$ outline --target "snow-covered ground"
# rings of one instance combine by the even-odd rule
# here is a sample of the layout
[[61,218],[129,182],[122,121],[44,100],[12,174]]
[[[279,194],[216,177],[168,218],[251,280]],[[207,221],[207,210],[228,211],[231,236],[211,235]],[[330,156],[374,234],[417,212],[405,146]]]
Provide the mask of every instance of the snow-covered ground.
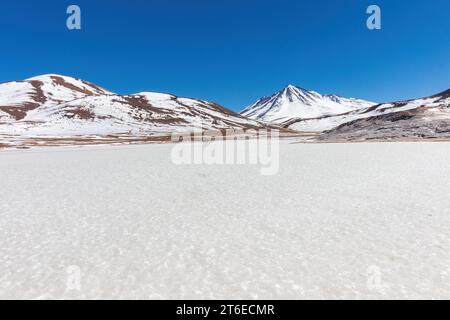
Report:
[[291,144],[284,141],[280,147],[280,173],[273,176],[261,176],[258,166],[175,166],[170,159],[171,145],[115,146],[4,151],[0,152],[0,298],[223,298],[296,299],[329,298],[450,298],[450,143]]

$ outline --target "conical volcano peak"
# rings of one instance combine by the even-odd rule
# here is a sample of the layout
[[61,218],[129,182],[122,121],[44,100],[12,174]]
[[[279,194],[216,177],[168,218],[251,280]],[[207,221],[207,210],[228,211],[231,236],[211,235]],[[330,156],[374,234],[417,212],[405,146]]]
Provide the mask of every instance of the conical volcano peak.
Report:
[[291,84],[289,84],[285,86],[285,90],[293,90],[300,89],[298,86]]
[[291,92],[309,92],[309,91],[299,86],[292,84],[288,84],[280,91],[284,92],[282,91]]
[[242,115],[258,120],[277,123],[282,123],[295,118],[306,119],[340,114],[372,106],[374,103],[362,100],[352,99],[336,96],[338,95],[323,95],[317,92],[308,90],[292,84],[289,84],[278,92],[269,97],[261,99],[243,111]]

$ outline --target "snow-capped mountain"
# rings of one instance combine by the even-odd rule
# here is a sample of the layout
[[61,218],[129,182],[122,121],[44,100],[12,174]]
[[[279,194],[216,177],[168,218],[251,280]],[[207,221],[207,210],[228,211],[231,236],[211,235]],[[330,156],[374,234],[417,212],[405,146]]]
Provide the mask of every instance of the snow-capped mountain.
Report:
[[380,139],[404,137],[450,137],[450,90],[426,98],[389,103],[377,104],[362,100],[345,98],[334,95],[324,95],[290,85],[274,95],[260,100],[252,106],[238,114],[214,103],[197,99],[179,97],[169,94],[146,92],[128,95],[119,95],[80,79],[53,74],[49,74],[20,81],[14,81],[0,84],[0,134],[4,141],[6,137],[63,137],[125,135],[132,136],[167,136],[175,132],[183,133],[196,130],[284,128],[294,131],[309,131],[324,132],[319,139],[346,140]]
[[0,117],[5,114],[9,115],[8,119],[22,120],[29,111],[43,105],[51,106],[81,98],[88,96],[94,96],[111,94],[112,93],[96,85],[80,79],[54,74],[49,74],[31,78],[21,81],[13,81],[0,84]]
[[376,104],[362,99],[346,98],[335,95],[324,95],[313,91],[309,91],[293,85],[289,85],[280,91],[269,97],[265,97],[261,99],[241,112],[242,115],[252,119],[281,124],[294,119],[307,119],[332,116],[370,107]]
[[214,103],[196,99],[178,97],[168,94],[146,92],[129,95],[118,95],[86,81],[65,76],[51,74],[20,81],[16,81],[0,84],[0,131],[3,135],[54,136],[100,135],[121,134],[139,134],[143,135],[162,134],[169,134],[173,132],[187,132],[199,129],[233,129],[262,128],[266,126],[258,122],[244,117]]
[[341,122],[341,124],[331,130],[325,132],[320,139],[343,140],[376,140],[410,138],[450,138],[450,90],[446,91],[426,98],[389,103],[381,104],[377,105],[365,110],[341,116],[335,123]]

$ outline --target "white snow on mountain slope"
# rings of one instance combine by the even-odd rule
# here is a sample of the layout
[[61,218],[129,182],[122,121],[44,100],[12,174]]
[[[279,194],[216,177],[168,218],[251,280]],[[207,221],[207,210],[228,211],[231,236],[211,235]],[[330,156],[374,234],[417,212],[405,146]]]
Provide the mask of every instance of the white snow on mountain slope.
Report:
[[357,120],[398,112],[406,111],[416,109],[422,107],[437,108],[450,105],[450,100],[448,92],[445,92],[432,96],[419,99],[407,100],[398,102],[378,104],[367,108],[357,110],[334,116],[316,117],[317,118],[306,119],[294,118],[281,124],[287,128],[298,131],[324,131],[333,129],[343,124]]
[[270,97],[266,97],[261,99],[241,112],[241,114],[250,118],[275,123],[282,123],[297,118],[308,119],[340,114],[369,107],[376,104],[363,100],[350,98],[346,98],[335,95],[323,95],[313,91],[309,91],[293,85],[289,85]]
[[38,81],[42,82],[41,90],[43,91],[46,96],[49,95],[49,99],[58,102],[66,102],[87,96],[104,95],[112,94],[113,93],[96,85],[80,79],[56,74],[49,74],[33,77],[26,80],[27,81]]
[[0,84],[0,111],[7,113],[14,118],[19,120],[24,118],[29,111],[43,105],[51,106],[81,98],[88,96],[101,95],[107,95],[112,93],[98,86],[80,79],[54,74],[48,74],[31,78],[21,81],[13,81]]
[[450,90],[427,98],[380,105],[365,113],[364,116],[349,122],[344,123],[331,130],[327,131],[319,137],[320,139],[343,140],[347,141],[352,140],[375,140],[417,138],[438,139],[436,138],[446,139],[450,138]]
[[34,136],[64,136],[85,135],[134,134],[140,135],[153,134],[169,134],[173,132],[186,132],[198,129],[256,128],[262,128],[261,124],[256,121],[245,118],[213,103],[189,98],[181,98],[168,94],[144,92],[139,94],[124,96],[110,94],[97,96],[90,96],[57,105],[44,105],[28,112],[27,116],[22,120],[6,126],[0,126],[0,134],[8,134]]
[[7,122],[9,122],[13,120],[14,118],[8,113],[1,110],[0,111],[0,123]]
[[178,97],[173,95],[150,92],[144,92],[129,96],[133,98],[140,97],[145,99],[149,105],[150,105],[161,110],[170,110],[181,119],[183,119],[189,123],[196,123],[204,128],[227,128],[231,126],[236,127],[261,127],[260,123],[251,119],[246,118],[237,113],[231,111],[215,103],[197,99],[190,98]]
[[114,134],[168,134],[181,131],[186,132],[198,129],[262,128],[267,126],[242,116],[214,103],[196,99],[181,98],[168,94],[146,92],[130,95],[117,95],[98,86],[83,80],[59,75],[50,74],[19,81],[0,84],[0,135],[49,136],[105,135]]
[[6,83],[0,83],[0,106],[19,106],[26,102],[33,102],[33,96],[37,90],[33,86],[31,82],[8,82]]

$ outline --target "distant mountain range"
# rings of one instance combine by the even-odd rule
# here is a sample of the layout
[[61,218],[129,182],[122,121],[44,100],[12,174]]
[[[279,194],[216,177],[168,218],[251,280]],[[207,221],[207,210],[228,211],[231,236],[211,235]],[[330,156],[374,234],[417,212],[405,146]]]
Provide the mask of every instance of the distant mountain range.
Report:
[[0,84],[0,136],[60,137],[126,135],[133,136],[167,136],[175,132],[182,133],[200,129],[206,130],[223,129],[263,129],[278,128],[292,133],[299,132],[314,132],[318,140],[337,140],[341,141],[398,139],[407,138],[450,138],[450,90],[425,98],[389,103],[378,104],[368,101],[309,91],[293,85],[289,85],[273,95],[262,98],[238,114],[215,103],[191,98],[184,98],[162,93],[144,92],[128,95],[119,95],[92,83],[76,78],[54,74],[48,74],[21,81],[13,81]]
[[443,138],[447,139],[450,138],[450,90],[425,98],[389,103],[379,104],[370,108],[351,113],[346,115],[338,116],[340,125],[323,133],[319,139],[323,140],[355,141],[370,140],[394,140],[415,138],[416,139],[432,138],[436,139]]
[[120,134],[146,135],[157,134],[164,134],[169,135],[173,132],[187,132],[199,129],[257,129],[269,127],[267,125],[240,115],[214,103],[196,99],[178,97],[168,94],[149,92],[145,92],[128,95],[118,95],[89,82],[80,79],[54,74],[48,74],[21,81],[13,81],[0,84],[0,134],[10,134],[34,136],[44,135],[51,136],[99,135]]
[[271,96],[263,98],[241,112],[241,115],[257,120],[277,123],[283,127],[296,131],[323,133],[319,136],[319,140],[378,140],[410,138],[450,138],[450,90],[428,97],[397,102],[378,104],[360,99],[346,98],[334,95],[325,95],[290,85]]

